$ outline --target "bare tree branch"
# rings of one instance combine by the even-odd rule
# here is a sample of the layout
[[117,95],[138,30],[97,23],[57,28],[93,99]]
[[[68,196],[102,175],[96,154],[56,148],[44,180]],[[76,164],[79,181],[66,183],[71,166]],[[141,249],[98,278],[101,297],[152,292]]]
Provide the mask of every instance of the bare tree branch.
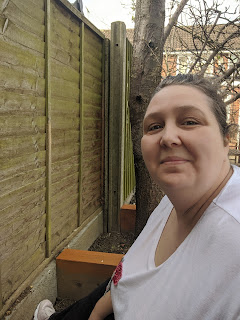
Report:
[[188,0],[181,0],[181,1],[178,6],[172,17],[170,19],[168,24],[165,28],[164,33],[163,42],[165,45],[166,40],[168,37],[173,27],[176,23],[180,14],[181,14],[184,7],[187,4]]

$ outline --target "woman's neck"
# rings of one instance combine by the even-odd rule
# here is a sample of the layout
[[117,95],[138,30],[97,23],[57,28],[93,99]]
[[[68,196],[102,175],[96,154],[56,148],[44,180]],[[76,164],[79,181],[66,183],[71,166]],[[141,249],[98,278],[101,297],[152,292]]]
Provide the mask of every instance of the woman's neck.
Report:
[[186,224],[190,226],[196,224],[196,223],[210,204],[214,198],[218,195],[232,175],[233,171],[232,167],[230,166],[222,173],[222,178],[215,183],[211,188],[201,195],[201,190],[186,190],[181,190],[178,192],[168,193],[166,192],[175,209],[176,215],[179,222]]

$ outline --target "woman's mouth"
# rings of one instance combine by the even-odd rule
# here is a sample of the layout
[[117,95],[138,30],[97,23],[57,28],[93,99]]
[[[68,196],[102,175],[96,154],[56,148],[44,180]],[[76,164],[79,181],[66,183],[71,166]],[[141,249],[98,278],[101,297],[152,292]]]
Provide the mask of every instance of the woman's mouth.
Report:
[[189,161],[183,158],[174,156],[175,157],[167,157],[163,159],[160,163],[161,164],[181,164],[186,162]]

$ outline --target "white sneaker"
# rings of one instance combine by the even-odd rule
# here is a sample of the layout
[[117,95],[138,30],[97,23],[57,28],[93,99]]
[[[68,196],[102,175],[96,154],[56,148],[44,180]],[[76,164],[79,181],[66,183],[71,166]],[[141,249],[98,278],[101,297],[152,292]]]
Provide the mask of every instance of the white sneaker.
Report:
[[34,314],[34,320],[48,320],[51,315],[55,313],[55,310],[51,301],[47,300],[44,300],[40,302],[37,307]]

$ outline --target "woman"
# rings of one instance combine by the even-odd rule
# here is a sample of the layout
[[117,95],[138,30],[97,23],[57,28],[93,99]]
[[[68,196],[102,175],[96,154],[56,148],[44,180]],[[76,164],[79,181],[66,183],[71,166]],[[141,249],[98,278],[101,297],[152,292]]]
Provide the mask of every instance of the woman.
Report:
[[110,285],[110,289],[97,303],[88,320],[100,320],[113,312],[116,320],[132,320],[136,319],[167,320],[180,319],[187,320],[200,319],[213,320],[240,319],[240,299],[238,293],[240,286],[240,198],[237,191],[240,186],[240,168],[230,165],[228,158],[228,126],[226,122],[226,108],[220,96],[211,81],[195,75],[179,75],[175,77],[169,77],[162,81],[156,90],[147,109],[143,123],[142,152],[145,163],[152,177],[164,191],[166,195],[150,217],[147,224],[138,238],[128,252],[120,266],[120,277]]

